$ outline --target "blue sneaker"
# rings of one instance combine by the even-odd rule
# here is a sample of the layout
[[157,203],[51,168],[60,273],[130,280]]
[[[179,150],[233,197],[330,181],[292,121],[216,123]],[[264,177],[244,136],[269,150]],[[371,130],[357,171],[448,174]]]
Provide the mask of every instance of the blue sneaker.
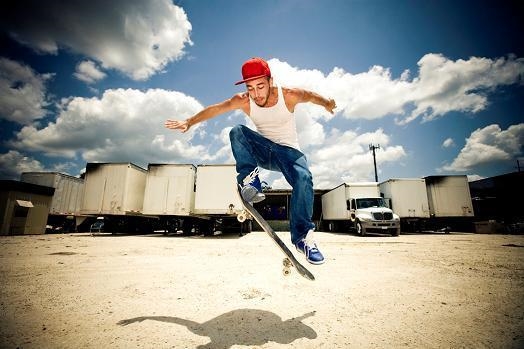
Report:
[[265,194],[262,193],[261,183],[258,175],[260,170],[256,167],[243,181],[243,185],[241,190],[241,194],[244,200],[248,202],[255,203],[259,202],[265,199]]
[[318,265],[324,263],[324,257],[318,248],[313,238],[313,230],[309,230],[308,234],[301,240],[295,245],[298,251],[305,254],[306,258],[309,263]]

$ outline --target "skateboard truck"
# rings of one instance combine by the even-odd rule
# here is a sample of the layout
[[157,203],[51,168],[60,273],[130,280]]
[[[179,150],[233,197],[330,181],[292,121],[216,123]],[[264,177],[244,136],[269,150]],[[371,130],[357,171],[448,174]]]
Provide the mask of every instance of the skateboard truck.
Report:
[[285,276],[289,276],[291,272],[291,268],[293,265],[289,258],[287,257],[283,259],[283,273]]
[[239,214],[238,212],[236,219],[237,217],[238,222],[243,223],[247,219],[251,219],[251,217],[247,211],[246,210],[242,210]]

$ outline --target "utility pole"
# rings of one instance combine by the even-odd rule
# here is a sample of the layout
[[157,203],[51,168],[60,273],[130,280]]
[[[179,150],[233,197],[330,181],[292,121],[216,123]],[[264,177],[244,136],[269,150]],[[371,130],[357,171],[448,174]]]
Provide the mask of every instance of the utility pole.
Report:
[[372,152],[373,156],[374,167],[375,175],[375,182],[378,182],[378,176],[377,171],[376,158],[375,151],[376,149],[380,149],[380,145],[375,145],[371,144],[370,143],[369,148]]

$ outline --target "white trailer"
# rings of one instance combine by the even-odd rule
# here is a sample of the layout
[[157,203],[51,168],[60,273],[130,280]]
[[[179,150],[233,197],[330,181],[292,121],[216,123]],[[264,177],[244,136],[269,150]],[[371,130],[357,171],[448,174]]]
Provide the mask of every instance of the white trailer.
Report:
[[447,233],[452,230],[455,231],[474,231],[473,222],[474,214],[468,180],[466,175],[445,175],[441,176],[430,176],[424,177],[425,180],[432,226],[439,228]]
[[450,175],[446,176],[431,176],[425,177],[427,193],[429,204],[430,214],[436,217],[473,217],[474,215],[470,191],[467,176],[463,175]]
[[219,165],[198,165],[197,169],[195,201],[194,214],[199,217],[210,219],[210,226],[203,233],[219,230],[240,228],[240,234],[251,232],[251,220],[246,220],[241,223],[237,222],[237,216],[243,213],[244,209],[238,194],[236,176],[237,178],[236,168],[234,164],[223,164]]
[[55,189],[47,221],[47,231],[56,233],[75,232],[77,228],[77,224],[83,220],[79,217],[84,191],[84,180],[80,178],[57,172],[25,172],[21,174],[21,181],[53,188]]
[[359,183],[344,183],[322,195],[322,219],[327,224],[328,230],[336,230],[343,229],[348,225],[356,230],[357,234],[363,236],[369,232],[388,233],[395,236],[400,235],[400,223],[399,218],[387,205],[385,201],[380,195],[378,183],[374,182],[361,182]]
[[54,172],[25,172],[21,174],[21,181],[23,182],[35,184],[54,188],[55,189],[49,214],[60,215],[75,215],[80,211],[83,195],[84,183],[83,179],[71,176],[66,174]]
[[379,184],[380,194],[383,197],[389,200],[391,209],[402,218],[430,218],[429,205],[425,181],[423,178],[396,178],[394,179],[390,179]]
[[191,164],[149,164],[148,167],[143,206],[143,215],[157,216],[158,220],[154,222],[154,231],[161,231],[165,234],[172,233],[176,233],[181,230],[186,235],[191,233],[194,228],[196,223],[196,219],[190,216],[194,214],[196,167]]
[[196,167],[191,164],[149,164],[148,169],[144,197],[143,214],[152,215],[165,215],[188,216],[193,212],[194,208],[195,191]]
[[103,214],[123,215],[128,214],[141,214],[144,200],[144,195],[147,173],[145,169],[131,163],[88,163],[86,167],[85,180],[85,190],[81,213],[98,215]]
[[400,216],[403,231],[442,231],[448,233],[452,230],[465,231],[472,230],[473,209],[467,176],[457,176],[430,176],[422,178],[408,178],[390,179],[379,184],[382,197],[390,201],[392,209]]
[[421,178],[396,178],[390,179],[379,184],[380,195],[390,202],[390,207],[400,218],[402,229],[404,231],[412,231],[418,229],[420,221],[430,219],[429,203],[427,195],[426,184],[425,179]]
[[[342,220],[350,220],[350,214],[349,203],[347,200],[347,184],[343,183],[327,192],[321,196],[322,208],[322,219],[327,222],[331,221]],[[329,231],[330,230],[334,230],[334,227],[330,227]]]
[[105,219],[104,229],[114,232],[149,232],[151,228],[151,224],[142,217],[142,212],[144,200],[144,196],[147,174],[146,170],[132,163],[88,163],[86,167],[84,191],[84,195],[80,212],[84,215],[89,215],[101,217]]
[[201,165],[197,166],[197,171],[196,188],[194,213],[200,215],[231,215],[240,210],[244,210],[242,204],[238,196],[236,176],[237,176],[235,165],[224,164],[226,165]]

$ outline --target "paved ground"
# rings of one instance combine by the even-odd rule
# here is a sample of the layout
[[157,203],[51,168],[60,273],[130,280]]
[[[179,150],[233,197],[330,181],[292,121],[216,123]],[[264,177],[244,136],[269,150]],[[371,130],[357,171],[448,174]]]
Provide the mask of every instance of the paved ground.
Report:
[[[285,278],[282,273],[282,255],[263,232],[254,232],[241,238],[233,235],[217,237],[107,236],[92,237],[86,234],[0,237],[0,348],[429,348],[524,348],[524,235],[438,234],[358,237],[352,235],[316,233],[328,261],[323,266],[308,266],[318,280],[309,282],[295,272]],[[288,243],[290,233],[278,233]]]

